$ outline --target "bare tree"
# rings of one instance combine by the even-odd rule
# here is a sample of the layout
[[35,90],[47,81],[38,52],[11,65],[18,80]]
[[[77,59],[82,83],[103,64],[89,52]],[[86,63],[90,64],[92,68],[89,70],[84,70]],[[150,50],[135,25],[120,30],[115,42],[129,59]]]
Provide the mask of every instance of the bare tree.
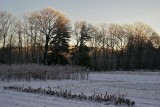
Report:
[[97,26],[93,26],[92,24],[91,30],[92,28],[91,33],[91,37],[89,41],[89,42],[91,49],[91,53],[90,51],[92,59],[91,60],[91,66],[92,66],[94,70],[98,70],[99,68],[98,58],[99,59],[98,57],[101,55],[98,55],[98,52],[101,46],[102,41],[102,37],[98,24]]
[[6,41],[8,40],[6,40],[8,35],[11,35],[11,33],[10,33],[13,26],[13,25],[15,18],[12,14],[7,12],[1,11],[0,14],[0,38],[3,42],[2,47],[2,56],[1,56],[2,58],[2,62],[4,62],[3,59],[5,54],[4,50],[5,52]]
[[124,24],[123,26],[118,24],[114,24],[114,27],[113,25],[115,32],[114,31],[115,41],[115,46],[114,47],[116,51],[115,56],[116,54],[116,62],[115,60],[116,65],[116,69],[120,69],[118,68],[122,69],[125,67],[123,66],[124,60],[124,51],[128,41],[125,29],[124,30],[125,26]]
[[15,34],[16,36],[16,29],[15,31],[16,26],[15,28],[16,24],[13,24],[11,28],[10,33],[8,36],[7,44],[8,52],[9,64],[11,64],[15,62],[13,55],[13,52],[12,52],[14,49],[16,45],[16,41],[17,43],[16,39]]
[[111,53],[110,60],[109,58],[110,62],[111,66],[110,64],[112,70],[115,70],[116,68],[116,64],[115,53],[114,55],[115,51],[115,47],[117,43],[116,36],[115,36],[117,32],[115,25],[116,26],[115,24],[109,24],[108,27],[109,41],[109,45]]
[[37,25],[39,30],[45,35],[45,42],[44,57],[44,63],[46,66],[47,62],[47,58],[48,48],[49,48],[48,46],[51,39],[55,34],[57,29],[57,25],[58,27],[61,23],[61,27],[62,26],[69,23],[69,19],[62,13],[54,9],[50,8],[46,8],[39,11],[35,12],[32,12],[32,13],[28,15],[28,19],[31,20],[29,21],[35,25]]
[[97,35],[99,39],[97,39],[97,41],[99,45],[99,47],[102,51],[102,63],[103,63],[101,67],[105,70],[109,67],[107,67],[107,61],[108,63],[107,59],[108,61],[107,55],[109,51],[109,45],[110,47],[109,40],[108,25],[104,23],[99,25],[98,25],[96,29],[98,30],[99,34]]
[[[43,40],[44,38],[44,34],[42,34],[42,32],[38,29],[38,25],[31,22],[33,21],[31,20],[25,15],[24,17],[23,24],[23,30],[25,34],[25,44],[26,50],[25,48],[26,52],[25,50],[26,54],[26,57],[28,57],[28,50],[30,46],[31,56],[30,58],[31,62],[36,63],[40,63],[40,59],[41,53],[44,53],[43,44],[44,44]],[[27,60],[29,59],[27,58],[26,58]]]

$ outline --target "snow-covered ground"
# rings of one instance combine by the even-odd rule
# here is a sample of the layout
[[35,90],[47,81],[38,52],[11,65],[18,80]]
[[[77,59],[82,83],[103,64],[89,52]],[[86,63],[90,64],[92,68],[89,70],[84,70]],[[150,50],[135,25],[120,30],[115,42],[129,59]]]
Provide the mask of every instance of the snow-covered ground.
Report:
[[86,94],[87,95],[92,95],[95,91],[97,94],[102,93],[104,94],[106,91],[110,94],[122,94],[126,97],[136,102],[136,107],[160,107],[160,72],[108,72],[95,72],[89,74],[89,80],[71,80],[51,81],[52,80],[44,81],[34,81],[30,82],[20,81],[16,81],[6,82],[0,81],[0,107],[118,107],[114,105],[105,105],[102,103],[87,101],[71,100],[70,98],[69,100],[57,97],[50,96],[44,95],[18,92],[10,90],[4,90],[3,87],[12,85],[25,86],[25,87],[30,86],[37,88],[39,87],[46,88],[50,85],[53,90],[66,89],[73,91],[71,92],[77,93],[77,94],[82,92]]

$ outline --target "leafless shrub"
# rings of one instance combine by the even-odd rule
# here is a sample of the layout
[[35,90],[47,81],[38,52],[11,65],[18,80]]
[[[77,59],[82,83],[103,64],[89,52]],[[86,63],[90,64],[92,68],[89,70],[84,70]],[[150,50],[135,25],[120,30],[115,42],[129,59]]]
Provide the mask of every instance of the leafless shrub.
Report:
[[49,95],[53,96],[62,97],[66,99],[72,99],[85,100],[92,101],[96,102],[103,103],[106,105],[113,104],[120,106],[124,105],[129,106],[133,106],[135,105],[135,101],[133,101],[124,97],[113,95],[108,94],[107,91],[104,95],[102,94],[95,94],[95,91],[93,95],[89,96],[85,95],[82,91],[80,94],[76,94],[72,92],[69,90],[52,90],[50,86],[48,86],[48,89],[42,89],[41,87],[39,88],[33,88],[30,86],[26,87],[20,86],[7,86],[9,87],[4,87],[4,90],[12,90],[20,92],[25,92],[29,93],[42,94]]
[[53,80],[70,79],[76,80],[83,79],[88,79],[88,77],[89,69],[83,67],[77,66],[73,66],[69,65],[65,66],[56,65],[52,66],[48,66],[33,64],[17,64],[19,65],[14,64],[12,65],[0,65],[0,79],[3,80],[9,80],[7,81],[14,80],[22,80],[26,81],[35,80]]

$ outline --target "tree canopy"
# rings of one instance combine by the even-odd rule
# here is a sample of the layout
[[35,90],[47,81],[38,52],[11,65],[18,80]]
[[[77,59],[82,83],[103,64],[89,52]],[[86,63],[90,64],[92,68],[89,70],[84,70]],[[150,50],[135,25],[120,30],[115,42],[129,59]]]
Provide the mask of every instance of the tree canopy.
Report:
[[136,22],[132,24],[123,24],[103,23],[94,25],[85,21],[78,21],[71,23],[71,20],[62,12],[52,8],[45,8],[38,11],[28,13],[22,18],[18,18],[8,12],[4,11],[0,11],[0,40],[1,44],[0,53],[0,63],[12,64],[13,63],[36,63],[40,64],[42,63],[46,65],[53,64],[61,64],[63,65],[68,64],[86,66],[92,69],[97,70],[123,70],[146,69],[160,69],[160,35],[156,32],[148,25],[142,22]]

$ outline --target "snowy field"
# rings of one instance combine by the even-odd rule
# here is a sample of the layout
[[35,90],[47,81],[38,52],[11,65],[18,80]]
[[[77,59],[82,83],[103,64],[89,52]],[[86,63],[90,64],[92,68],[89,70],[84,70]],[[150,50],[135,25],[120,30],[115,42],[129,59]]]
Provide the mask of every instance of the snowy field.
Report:
[[108,72],[110,73],[102,72],[98,72],[90,73],[89,76],[89,80],[73,80],[49,81],[51,80],[45,81],[34,81],[30,82],[20,81],[16,81],[6,82],[0,81],[0,107],[117,107],[117,106],[110,104],[112,105],[104,105],[104,103],[93,102],[89,101],[69,100],[57,97],[49,96],[46,95],[26,93],[18,92],[10,90],[4,90],[3,87],[12,85],[25,86],[25,87],[30,86],[37,88],[39,87],[46,88],[50,85],[53,90],[66,89],[73,91],[71,92],[77,93],[77,94],[82,92],[86,94],[87,95],[91,95],[95,92],[94,91],[98,94],[103,93],[103,95],[106,91],[110,94],[122,94],[126,97],[130,99],[135,101],[136,105],[135,107],[160,107],[160,72],[120,72],[116,71],[118,72]]

